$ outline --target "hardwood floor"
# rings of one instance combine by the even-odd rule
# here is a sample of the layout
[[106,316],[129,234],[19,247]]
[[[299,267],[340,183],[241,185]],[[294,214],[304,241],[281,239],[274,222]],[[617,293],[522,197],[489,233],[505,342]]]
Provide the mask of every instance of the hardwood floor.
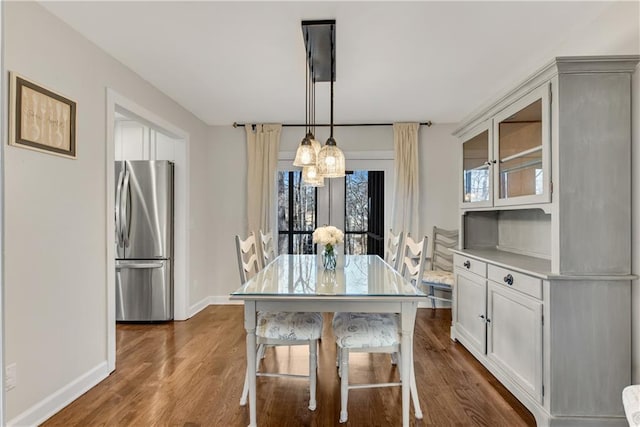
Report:
[[[239,406],[245,371],[245,337],[242,306],[210,306],[188,321],[154,325],[121,324],[117,325],[117,369],[113,374],[47,421],[43,426],[247,426],[249,421],[248,408]],[[415,343],[416,377],[424,418],[416,421],[411,410],[411,426],[536,426],[533,416],[460,345],[449,339],[450,310],[419,309],[416,322]],[[260,426],[337,426],[340,406],[339,383],[335,366],[335,349],[329,315],[325,315],[324,335],[320,345],[317,395],[318,407],[314,412],[308,410],[308,381],[298,379],[258,377],[258,421]],[[401,426],[401,402],[400,387],[349,391],[349,426]],[[390,365],[389,355],[351,355],[350,382],[390,381],[397,377],[397,369]],[[307,370],[307,348],[268,349],[263,370],[281,369],[301,373]]]

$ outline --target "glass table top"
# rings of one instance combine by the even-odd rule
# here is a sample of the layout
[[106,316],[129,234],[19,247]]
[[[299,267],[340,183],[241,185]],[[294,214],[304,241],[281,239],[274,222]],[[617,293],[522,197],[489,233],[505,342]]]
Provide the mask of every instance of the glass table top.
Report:
[[325,270],[322,266],[319,255],[280,255],[244,285],[231,294],[232,296],[253,295],[305,296],[322,295],[349,296],[405,296],[412,297],[425,295],[405,279],[389,265],[376,255],[342,255],[335,271]]

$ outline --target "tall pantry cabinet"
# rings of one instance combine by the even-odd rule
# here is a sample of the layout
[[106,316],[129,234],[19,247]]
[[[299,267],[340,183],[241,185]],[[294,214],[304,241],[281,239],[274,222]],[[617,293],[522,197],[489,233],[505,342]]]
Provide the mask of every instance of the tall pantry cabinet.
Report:
[[501,381],[533,414],[540,426],[626,426],[621,399],[622,389],[631,382],[631,195],[631,78],[640,57],[636,56],[558,57],[493,103],[477,111],[454,133],[462,142],[460,194],[460,243],[454,259],[455,285],[451,336],[463,345]]

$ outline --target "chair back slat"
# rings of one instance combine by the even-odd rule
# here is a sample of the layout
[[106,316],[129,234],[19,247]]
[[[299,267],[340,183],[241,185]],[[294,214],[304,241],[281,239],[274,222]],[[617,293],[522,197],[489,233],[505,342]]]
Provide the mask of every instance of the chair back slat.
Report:
[[255,276],[260,269],[260,265],[258,257],[255,234],[252,232],[244,241],[237,235],[235,236],[239,271],[241,283],[242,285]]
[[414,283],[421,283],[421,282],[426,264],[427,240],[426,236],[420,241],[417,242],[413,240],[409,234],[407,234],[404,245],[404,249],[402,259],[401,275]]
[[263,267],[268,264],[276,258],[275,244],[272,231],[268,231],[264,234],[262,230],[260,230],[260,239],[263,261]]
[[385,253],[385,261],[395,269],[398,270],[400,262],[400,254],[402,247],[402,241],[403,233],[401,230],[398,234],[394,234],[393,230],[389,230],[386,244]]
[[453,272],[453,254],[449,249],[456,247],[458,243],[458,230],[447,230],[434,226],[433,229],[432,248],[431,261],[431,270],[435,270]]

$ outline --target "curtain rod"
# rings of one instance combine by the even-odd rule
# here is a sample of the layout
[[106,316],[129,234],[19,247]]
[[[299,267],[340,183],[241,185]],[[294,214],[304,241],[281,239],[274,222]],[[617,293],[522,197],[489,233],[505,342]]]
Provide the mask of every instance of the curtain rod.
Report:
[[[392,126],[394,123],[346,123],[344,124],[334,124],[334,127],[353,127],[384,126]],[[283,127],[303,127],[308,126],[307,124],[282,124]],[[429,127],[433,124],[430,120],[425,122],[420,122],[419,125]],[[235,128],[246,126],[244,123],[240,123],[234,122],[232,126]],[[312,126],[321,127],[329,127],[332,125],[324,123],[326,124],[315,124]],[[254,128],[256,124],[251,124]]]

